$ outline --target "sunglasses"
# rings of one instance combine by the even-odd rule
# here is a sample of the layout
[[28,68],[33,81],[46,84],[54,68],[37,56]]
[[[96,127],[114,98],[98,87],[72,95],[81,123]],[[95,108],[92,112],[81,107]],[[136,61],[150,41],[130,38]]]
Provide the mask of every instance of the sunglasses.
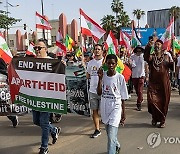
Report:
[[33,48],[34,50],[38,50],[38,51],[42,49],[42,48],[46,48],[44,47],[38,46],[34,46]]

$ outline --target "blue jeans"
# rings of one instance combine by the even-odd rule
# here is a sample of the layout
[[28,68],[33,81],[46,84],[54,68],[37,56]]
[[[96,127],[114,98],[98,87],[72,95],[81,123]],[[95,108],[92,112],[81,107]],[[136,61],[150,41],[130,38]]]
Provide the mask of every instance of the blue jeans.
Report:
[[42,130],[41,143],[41,147],[43,148],[47,148],[48,146],[49,137],[49,133],[55,134],[56,133],[55,129],[56,128],[49,123],[49,119],[50,113],[46,112],[41,112],[32,110],[33,118],[33,122],[35,125],[40,126]]
[[118,127],[115,127],[111,125],[105,125],[105,128],[107,133],[108,141],[107,148],[108,154],[115,154],[116,152],[116,146],[119,147],[120,147],[120,143],[118,141],[117,137],[118,131]]

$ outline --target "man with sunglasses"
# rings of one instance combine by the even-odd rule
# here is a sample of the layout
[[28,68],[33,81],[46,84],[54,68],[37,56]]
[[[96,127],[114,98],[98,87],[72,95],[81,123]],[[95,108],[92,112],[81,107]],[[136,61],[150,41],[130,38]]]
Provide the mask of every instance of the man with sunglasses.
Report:
[[[33,110],[32,112],[33,114],[33,120],[34,124],[40,126],[42,130],[41,145],[40,149],[39,154],[47,154],[49,152],[48,149],[49,133],[50,131],[53,141],[52,139],[52,144],[55,144],[58,138],[58,136],[60,132],[60,128],[52,126],[49,121],[50,113],[48,112],[42,112]],[[34,47],[35,52],[37,56],[37,58],[50,58],[52,57],[48,57],[47,52],[47,44],[46,40],[40,39]]]

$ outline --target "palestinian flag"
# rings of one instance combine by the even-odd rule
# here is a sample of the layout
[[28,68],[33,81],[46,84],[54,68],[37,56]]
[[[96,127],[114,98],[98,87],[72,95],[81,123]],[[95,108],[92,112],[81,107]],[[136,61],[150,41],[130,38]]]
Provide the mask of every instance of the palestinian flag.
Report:
[[86,74],[84,69],[80,69],[82,70],[78,70],[74,72],[73,72],[76,77],[85,77]]
[[14,58],[8,68],[8,74],[10,88],[11,98],[12,102],[16,104],[20,104],[28,107],[34,110],[45,112],[63,113],[67,113],[66,93],[65,78],[65,66],[58,60],[52,59],[36,58],[32,58],[16,57],[18,58]]
[[0,32],[0,56],[5,62],[9,64],[10,62],[13,57],[9,48],[2,34]]
[[36,23],[36,28],[40,29],[51,30],[52,28],[50,24],[47,19],[43,16],[36,12],[36,16],[37,20]]
[[142,43],[141,42],[137,32],[134,26],[134,24],[132,21],[132,32],[131,45],[132,48],[136,48],[136,46],[140,45],[140,47]]

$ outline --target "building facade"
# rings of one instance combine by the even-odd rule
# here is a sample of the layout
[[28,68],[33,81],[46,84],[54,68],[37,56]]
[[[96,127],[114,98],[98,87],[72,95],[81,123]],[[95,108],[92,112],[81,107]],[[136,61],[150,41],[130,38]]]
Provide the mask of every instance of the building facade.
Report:
[[[155,10],[149,11],[147,13],[147,24],[150,26],[148,27],[155,28],[167,28],[168,25],[171,19],[170,12],[169,14],[170,9],[163,9],[159,10]],[[176,18],[175,25],[175,34],[176,36],[180,36],[180,16],[177,20]]]

